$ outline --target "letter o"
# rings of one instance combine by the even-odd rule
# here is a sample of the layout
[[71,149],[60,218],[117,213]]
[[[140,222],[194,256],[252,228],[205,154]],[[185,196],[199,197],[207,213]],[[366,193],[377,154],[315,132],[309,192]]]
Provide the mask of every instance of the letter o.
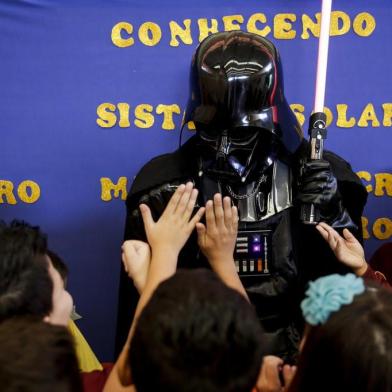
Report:
[[353,28],[356,34],[362,37],[367,37],[371,35],[374,31],[376,27],[376,22],[374,17],[370,14],[366,12],[365,12],[358,14],[355,18],[353,22]]
[[[17,192],[20,199],[20,200],[28,204],[31,204],[36,202],[40,197],[40,189],[39,185],[35,182],[33,181],[25,180],[18,185]],[[29,187],[29,192],[28,190]]]
[[162,32],[160,26],[155,23],[151,22],[145,22],[139,27],[138,34],[140,40],[144,45],[149,46],[153,46],[157,45],[160,41],[162,36]]
[[384,240],[389,239],[392,235],[392,221],[388,218],[380,218],[375,221],[375,222],[373,226],[373,233],[376,238],[380,240]]

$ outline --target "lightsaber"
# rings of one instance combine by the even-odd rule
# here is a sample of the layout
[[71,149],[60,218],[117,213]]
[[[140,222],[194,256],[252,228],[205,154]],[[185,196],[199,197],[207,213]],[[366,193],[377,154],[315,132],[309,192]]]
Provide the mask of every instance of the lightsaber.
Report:
[[[332,0],[322,0],[321,25],[318,52],[317,71],[315,91],[315,95],[314,108],[309,120],[309,128],[308,132],[310,137],[311,154],[310,158],[313,160],[322,159],[324,141],[327,135],[326,122],[326,116],[324,113],[324,106],[326,83],[328,56],[330,28],[330,24],[332,5]],[[320,214],[318,208],[313,204],[304,204],[301,209],[301,219],[305,224],[316,225],[320,220]]]

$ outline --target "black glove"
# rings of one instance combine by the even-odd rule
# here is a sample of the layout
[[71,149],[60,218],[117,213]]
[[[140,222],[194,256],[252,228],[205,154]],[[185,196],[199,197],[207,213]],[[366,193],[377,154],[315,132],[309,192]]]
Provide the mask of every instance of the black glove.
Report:
[[341,211],[342,207],[341,202],[341,198],[338,189],[337,180],[331,169],[330,163],[325,160],[309,160],[303,162],[301,166],[298,184],[297,200],[301,203],[306,204],[313,204],[319,208],[322,217],[330,220],[337,216]]

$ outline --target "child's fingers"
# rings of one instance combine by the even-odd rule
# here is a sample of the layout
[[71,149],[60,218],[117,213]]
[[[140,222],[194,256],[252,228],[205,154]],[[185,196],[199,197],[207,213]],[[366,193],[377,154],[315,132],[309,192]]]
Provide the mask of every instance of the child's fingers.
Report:
[[189,201],[192,193],[193,188],[193,184],[192,182],[188,182],[185,186],[184,192],[182,194],[180,198],[176,208],[175,207],[174,213],[182,215],[186,210]]
[[339,250],[343,250],[343,252],[346,246],[345,240],[341,237],[335,239],[336,243],[335,244],[335,249],[338,253]]
[[202,244],[204,236],[205,236],[206,232],[206,226],[202,223],[198,222],[197,224],[196,222],[196,228],[198,236],[198,240],[199,244]]
[[124,267],[125,272],[129,273],[128,272],[128,271],[125,252],[123,249],[122,256],[122,263]]
[[205,208],[203,207],[201,207],[196,213],[190,221],[189,223],[192,229],[193,229],[194,226],[198,224],[198,223],[201,219],[203,216],[205,212]]
[[336,231],[330,226],[324,223],[323,226],[323,227],[328,233],[328,241],[329,245],[335,248],[337,244],[339,239],[341,238],[338,232]]
[[328,231],[319,223],[316,227],[316,228],[323,238],[324,240],[328,241]]
[[141,204],[139,207],[141,212],[143,222],[146,233],[148,232],[149,228],[153,226],[155,222],[154,221],[152,217],[150,208],[145,204]]
[[195,206],[198,194],[198,190],[197,189],[193,189],[191,193],[191,195],[187,204],[185,211],[183,215],[183,219],[187,222],[188,222],[192,214],[194,207]]
[[208,230],[212,230],[216,229],[215,217],[214,212],[213,202],[210,200],[208,200],[206,204],[206,218],[207,228]]
[[329,225],[324,222],[321,222],[317,225],[320,226],[329,233],[330,237],[331,235],[335,238],[340,237],[339,233]]
[[357,240],[355,236],[346,228],[343,231],[343,235],[346,240],[353,243],[353,242],[357,242]]
[[330,227],[326,222],[319,222],[318,225],[319,226],[325,229],[325,230]]
[[166,207],[165,212],[169,213],[170,214],[174,212],[176,208],[181,197],[185,190],[185,186],[186,185],[183,184],[179,185],[174,193],[170,199]]
[[138,240],[127,240],[126,242],[125,240],[123,247],[124,245],[128,248],[131,246],[137,254],[138,253],[145,248],[146,248],[149,246],[146,242]]
[[231,201],[230,197],[225,197],[223,200],[224,219],[225,226],[227,227],[231,227],[233,222],[232,221],[232,216]]
[[323,222],[320,222],[316,227],[316,228],[327,242],[332,249],[335,249],[337,242],[340,237],[338,233],[331,227]]
[[232,214],[232,227],[235,232],[239,231],[238,230],[238,221],[239,223],[238,208],[236,206],[232,206],[231,208]]
[[285,382],[285,386],[288,386],[291,382],[296,372],[297,368],[296,366],[291,366],[286,364],[286,365],[283,366],[283,378]]
[[222,198],[221,194],[218,193],[214,195],[214,209],[216,226],[219,228],[223,228],[224,226],[224,213],[223,209]]

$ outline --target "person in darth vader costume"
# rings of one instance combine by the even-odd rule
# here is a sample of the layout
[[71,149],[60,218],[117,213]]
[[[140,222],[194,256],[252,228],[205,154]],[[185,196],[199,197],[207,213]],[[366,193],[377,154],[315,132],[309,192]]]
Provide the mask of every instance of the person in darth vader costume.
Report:
[[[212,34],[199,45],[192,60],[189,99],[182,126],[192,120],[197,133],[175,152],[157,157],[146,164],[135,178],[126,202],[127,208],[125,239],[146,239],[138,206],[141,202],[149,204],[156,219],[160,216],[177,185],[191,180],[199,191],[198,205],[203,205],[217,193],[231,197],[233,203],[238,206],[240,223],[235,254],[236,268],[266,332],[270,336],[271,352],[287,359],[296,354],[299,336],[300,322],[297,316],[299,299],[309,280],[334,272],[345,272],[344,268],[335,258],[313,226],[305,225],[300,221],[300,206],[305,203],[312,203],[319,208],[321,219],[336,228],[349,228],[361,240],[361,217],[367,194],[360,181],[346,161],[331,152],[325,151],[323,160],[311,161],[309,143],[305,140],[300,126],[284,96],[282,69],[279,54],[271,42],[261,36],[239,31]],[[138,298],[124,271],[121,276],[117,336],[117,347],[121,347],[128,331],[132,316],[132,308]],[[195,268],[209,266],[197,246],[195,232],[179,256],[179,268]]]

